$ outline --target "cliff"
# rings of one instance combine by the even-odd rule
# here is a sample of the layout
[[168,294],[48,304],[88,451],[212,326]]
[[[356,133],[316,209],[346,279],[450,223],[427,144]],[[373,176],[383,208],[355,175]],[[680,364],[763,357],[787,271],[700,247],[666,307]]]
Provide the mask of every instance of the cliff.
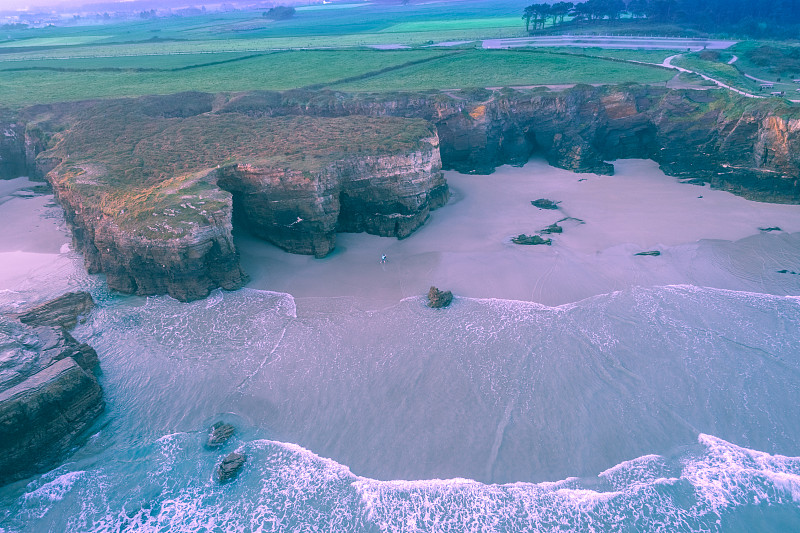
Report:
[[25,133],[24,124],[18,121],[16,114],[9,110],[0,109],[0,179],[5,179],[18,177],[26,174],[25,139]]
[[440,168],[487,175],[501,164],[522,165],[534,154],[543,155],[552,165],[578,172],[613,174],[615,158],[650,158],[668,174],[724,189],[757,200],[800,204],[800,110],[778,99],[747,99],[722,90],[670,90],[649,86],[627,85],[615,87],[577,86],[567,90],[466,90],[443,93],[351,94],[322,91],[255,92],[232,94],[188,93],[132,99],[36,106],[5,118],[4,129],[12,132],[0,146],[8,170],[14,165],[47,177],[63,207],[90,272],[105,272],[110,288],[137,294],[169,294],[183,301],[203,297],[216,287],[233,289],[245,283],[231,235],[234,218],[263,238],[291,252],[324,256],[334,248],[336,232],[363,231],[386,236],[406,237],[427,219],[429,211],[445,203],[448,191]]
[[98,361],[96,352],[88,345],[78,342],[62,327],[61,323],[74,324],[78,316],[90,310],[91,298],[85,293],[74,293],[39,306],[30,313],[16,316],[0,316],[0,350],[4,354],[0,363],[0,485],[54,466],[75,446],[103,409],[102,391],[93,373]]
[[103,102],[74,111],[67,106],[36,112],[48,118],[36,124],[55,131],[48,149],[36,158],[64,209],[89,272],[105,272],[110,288],[143,295],[167,293],[181,301],[204,297],[215,288],[235,289],[246,281],[231,236],[234,215],[259,236],[291,252],[325,256],[334,248],[336,231],[363,231],[385,236],[405,237],[424,222],[430,210],[444,204],[448,191],[442,175],[436,131],[425,120],[390,117],[257,117],[235,113],[212,113],[209,94],[186,95]]
[[558,92],[544,89],[488,91],[484,90],[454,91],[447,93],[351,95],[329,92],[246,93],[227,96],[219,110],[255,115],[289,115],[342,116],[349,115],[421,117],[434,123],[439,134],[443,168],[467,173],[488,174],[501,164],[523,165],[533,154],[543,155],[554,166],[578,172],[613,173],[612,160],[623,158],[645,158],[657,161],[665,173],[722,188],[755,200],[792,203],[800,203],[800,134],[800,108],[791,106],[781,99],[750,99],[722,90],[670,90],[653,86],[628,85],[599,87],[579,86]]

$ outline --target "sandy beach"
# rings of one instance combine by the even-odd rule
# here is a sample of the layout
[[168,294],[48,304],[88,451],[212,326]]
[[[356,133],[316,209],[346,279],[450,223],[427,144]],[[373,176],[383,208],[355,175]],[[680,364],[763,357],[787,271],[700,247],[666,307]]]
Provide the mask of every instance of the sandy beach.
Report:
[[[391,305],[404,298],[424,294],[431,284],[453,291],[457,296],[529,301],[555,306],[631,287],[682,284],[783,295],[800,294],[800,268],[800,206],[753,202],[723,191],[683,183],[662,173],[652,161],[628,160],[616,162],[616,176],[576,174],[534,160],[524,167],[502,167],[489,177],[446,172],[452,195],[448,205],[433,212],[426,225],[404,240],[361,234],[338,234],[335,252],[323,259],[291,254],[238,230],[235,235],[244,268],[252,278],[248,287],[292,294],[295,298],[355,297],[367,307]],[[64,288],[80,283],[80,258],[71,250],[62,212],[50,195],[32,194],[35,182],[20,178],[0,182],[0,216],[5,230],[0,234],[1,290],[35,287],[37,279],[62,277]],[[558,221],[564,232],[548,235],[553,245],[524,246],[511,243],[511,238],[521,233],[532,234]],[[556,210],[539,209],[530,204],[539,197],[559,202]],[[656,249],[662,254],[657,257],[634,254]]]
[[[558,305],[634,286],[686,284],[778,294],[800,294],[800,277],[777,272],[784,269],[800,271],[800,206],[756,203],[723,191],[683,183],[662,173],[653,161],[629,160],[616,162],[616,176],[576,174],[533,160],[523,168],[502,167],[489,177],[446,172],[453,196],[447,205],[433,213],[426,225],[404,241],[361,234],[338,234],[335,253],[323,259],[289,254],[240,232],[236,239],[245,270],[252,276],[250,287],[290,293],[296,297],[352,296],[386,303],[425,293],[432,284],[466,297],[511,299]],[[519,246],[509,239],[521,233],[531,234],[562,219],[563,233],[550,235],[552,246]],[[559,202],[557,210],[537,209],[530,202],[541,197]],[[660,257],[634,255],[638,252],[660,250]],[[758,228],[780,227],[781,231],[764,232]],[[379,263],[382,253],[388,256],[387,264]]]
[[62,208],[56,204],[52,194],[42,194],[34,190],[43,183],[31,181],[24,177],[0,181],[0,261],[0,308],[9,305],[13,308],[59,295],[74,288],[99,281],[97,276],[90,276],[84,272],[82,258],[70,249],[70,233],[65,222]]

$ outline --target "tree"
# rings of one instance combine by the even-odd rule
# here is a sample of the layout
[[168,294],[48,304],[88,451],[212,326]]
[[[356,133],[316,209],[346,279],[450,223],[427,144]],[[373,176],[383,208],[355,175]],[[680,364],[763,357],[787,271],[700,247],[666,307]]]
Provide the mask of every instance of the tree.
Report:
[[273,20],[285,20],[291,18],[295,15],[295,8],[286,6],[278,6],[271,8],[263,14],[263,17]]
[[627,4],[627,9],[631,16],[635,18],[642,18],[646,16],[647,12],[648,4],[647,0],[632,0]]
[[626,7],[623,0],[603,0],[602,4],[603,14],[610,19],[618,19]]
[[574,2],[558,2],[553,4],[550,8],[550,12],[554,17],[554,23],[556,19],[559,23],[563,23],[565,16],[571,12],[574,7]]
[[551,12],[551,8],[549,4],[543,3],[538,3],[525,7],[522,18],[526,21],[526,31],[530,31],[530,22],[533,21],[534,25],[534,30],[539,28],[540,24],[543,29],[544,27],[548,16]]
[[551,5],[544,3],[540,3],[538,4],[533,4],[536,8],[534,12],[534,29],[538,28],[540,25],[543,30],[545,26],[548,16],[551,11]]
[[647,13],[648,17],[658,21],[671,21],[673,17],[673,13],[677,6],[676,0],[650,0],[648,3],[648,11]]
[[526,32],[530,32],[530,22],[534,15],[534,6],[533,5],[525,7],[522,17],[525,21],[526,27]]

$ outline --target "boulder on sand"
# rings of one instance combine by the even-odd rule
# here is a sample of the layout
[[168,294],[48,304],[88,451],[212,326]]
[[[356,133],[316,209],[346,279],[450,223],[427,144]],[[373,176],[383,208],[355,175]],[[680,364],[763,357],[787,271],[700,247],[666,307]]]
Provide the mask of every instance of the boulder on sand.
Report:
[[545,239],[538,235],[531,235],[521,234],[511,239],[514,244],[523,245],[551,245],[553,240],[549,239]]
[[453,296],[451,291],[441,291],[434,286],[431,286],[428,293],[428,306],[432,308],[441,308],[449,306],[452,301]]
[[550,234],[559,233],[559,234],[563,232],[563,228],[556,223],[553,223],[539,232],[542,234]]
[[541,209],[554,210],[558,209],[558,203],[548,199],[541,198],[530,202],[531,204],[536,207]]

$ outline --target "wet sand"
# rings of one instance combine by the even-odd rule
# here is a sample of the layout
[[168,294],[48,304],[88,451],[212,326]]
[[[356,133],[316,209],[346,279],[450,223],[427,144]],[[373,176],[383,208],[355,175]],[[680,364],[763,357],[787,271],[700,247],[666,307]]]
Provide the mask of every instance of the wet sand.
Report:
[[[235,236],[245,270],[252,276],[250,287],[290,293],[296,297],[352,296],[385,303],[425,293],[432,284],[466,297],[511,299],[558,305],[634,286],[685,284],[777,294],[800,294],[800,277],[777,273],[783,269],[800,271],[800,206],[753,202],[723,191],[683,183],[662,173],[653,161],[627,160],[616,162],[616,176],[571,173],[535,160],[522,168],[502,167],[488,177],[445,173],[453,195],[448,205],[434,212],[427,223],[405,241],[362,234],[338,234],[335,253],[323,259],[290,254],[241,232]],[[563,233],[552,235],[552,246],[522,246],[511,243],[510,238],[521,233],[531,234],[565,217],[583,220],[562,221]],[[543,197],[559,202],[559,210],[539,210],[529,202]],[[660,250],[660,257],[634,255],[649,250]],[[778,226],[781,230],[767,233],[758,229]],[[386,264],[379,263],[382,254],[389,256]]]
[[22,178],[0,181],[0,253],[0,307],[25,305],[61,294],[87,282],[89,278],[82,269],[82,258],[70,250],[70,233],[64,220],[63,210],[55,203],[53,195],[34,192],[34,188],[43,184]]

